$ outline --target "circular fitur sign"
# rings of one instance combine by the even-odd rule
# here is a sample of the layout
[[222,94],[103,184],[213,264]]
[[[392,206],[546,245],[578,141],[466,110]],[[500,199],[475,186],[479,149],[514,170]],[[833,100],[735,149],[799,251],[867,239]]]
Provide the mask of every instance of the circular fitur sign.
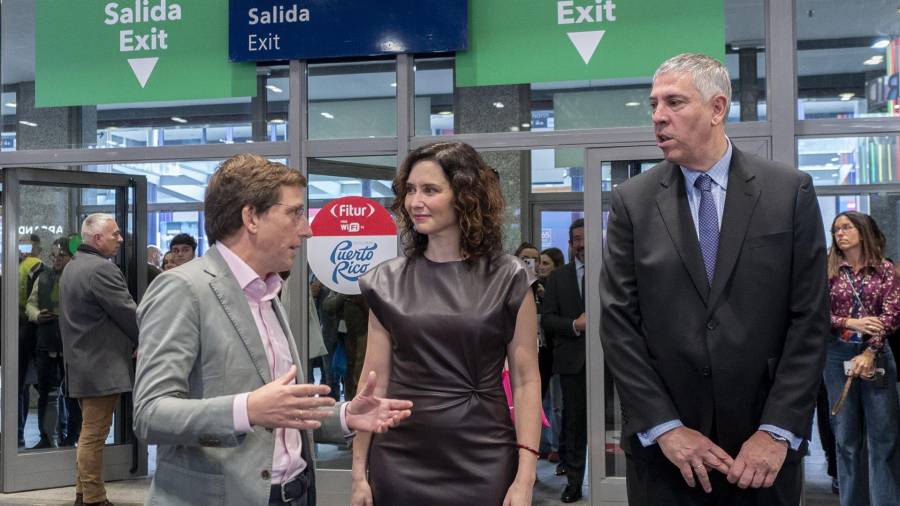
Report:
[[316,214],[311,224],[313,235],[308,242],[308,262],[314,274],[328,288],[343,294],[360,294],[358,279],[372,267],[397,256],[397,243],[396,226],[390,214],[381,204],[368,198],[351,196],[339,198],[330,202]]

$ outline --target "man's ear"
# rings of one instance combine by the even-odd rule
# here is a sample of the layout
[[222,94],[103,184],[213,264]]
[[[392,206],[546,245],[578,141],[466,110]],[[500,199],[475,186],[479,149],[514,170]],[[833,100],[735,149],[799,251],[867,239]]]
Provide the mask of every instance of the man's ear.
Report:
[[256,233],[258,229],[258,223],[259,219],[258,215],[254,206],[250,205],[245,205],[242,209],[242,221],[245,228],[251,233]]
[[720,94],[715,96],[711,99],[711,103],[713,110],[712,125],[717,126],[726,122],[728,113],[730,108],[730,99]]

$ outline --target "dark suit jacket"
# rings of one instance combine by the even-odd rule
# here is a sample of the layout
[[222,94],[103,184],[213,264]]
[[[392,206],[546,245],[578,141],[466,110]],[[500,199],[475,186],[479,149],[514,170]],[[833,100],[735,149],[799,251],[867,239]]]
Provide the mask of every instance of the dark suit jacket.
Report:
[[623,407],[623,448],[632,456],[659,457],[658,445],[644,449],[634,435],[668,420],[679,419],[687,426],[710,436],[728,453],[736,456],[742,444],[762,424],[771,424],[808,438],[811,418],[824,362],[826,337],[829,331],[823,227],[811,178],[807,174],[733,149],[715,273],[711,289],[707,285],[704,266],[680,168],[667,161],[613,189],[601,279],[602,316],[601,337],[606,359],[617,383]]
[[553,372],[559,374],[576,374],[584,367],[586,350],[585,345],[585,332],[578,336],[574,333],[573,322],[585,311],[576,276],[576,266],[574,261],[554,271],[548,279],[545,286],[544,299],[541,305],[541,326],[554,347],[554,363]]

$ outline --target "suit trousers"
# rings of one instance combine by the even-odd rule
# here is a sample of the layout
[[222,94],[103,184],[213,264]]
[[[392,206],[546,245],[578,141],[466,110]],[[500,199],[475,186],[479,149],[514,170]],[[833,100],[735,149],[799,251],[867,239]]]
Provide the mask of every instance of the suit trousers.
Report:
[[101,502],[107,499],[104,483],[102,478],[103,462],[103,452],[106,439],[109,433],[113,415],[121,394],[113,394],[105,396],[80,398],[82,414],[82,426],[76,453],[76,493],[81,493],[85,503]]
[[583,366],[577,374],[559,374],[563,396],[564,426],[566,447],[565,462],[568,469],[567,474],[568,483],[576,485],[580,487],[583,483],[585,470],[587,433],[586,426],[587,422],[586,407],[586,371]]
[[725,475],[713,470],[709,472],[712,489],[711,494],[706,494],[698,483],[693,489],[686,484],[678,468],[665,458],[660,451],[657,458],[652,460],[637,459],[629,456],[626,461],[626,482],[629,506],[797,506],[800,500],[802,485],[802,459],[795,462],[785,462],[772,487],[764,489],[742,489],[727,482]]

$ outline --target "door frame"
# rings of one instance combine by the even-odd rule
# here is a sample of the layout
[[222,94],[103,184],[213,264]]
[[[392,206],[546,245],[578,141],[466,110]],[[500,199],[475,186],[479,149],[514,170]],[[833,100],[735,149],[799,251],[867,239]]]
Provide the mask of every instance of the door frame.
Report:
[[[119,253],[118,261],[124,266],[135,265],[136,295],[138,302],[146,287],[146,249],[147,182],[145,176],[94,173],[48,169],[24,168],[6,168],[2,170],[3,188],[2,196],[3,212],[3,270],[6,274],[2,280],[2,392],[2,436],[0,440],[0,461],[2,465],[2,491],[7,493],[28,490],[52,488],[73,485],[75,473],[75,447],[41,451],[20,452],[17,445],[18,373],[18,236],[20,193],[21,185],[61,186],[115,189],[116,199],[114,214],[122,230],[125,241]],[[148,469],[146,446],[137,441],[131,430],[130,403],[127,410],[121,404],[117,409],[113,430],[126,442],[105,446],[103,458],[103,474],[106,482],[146,476]]]

